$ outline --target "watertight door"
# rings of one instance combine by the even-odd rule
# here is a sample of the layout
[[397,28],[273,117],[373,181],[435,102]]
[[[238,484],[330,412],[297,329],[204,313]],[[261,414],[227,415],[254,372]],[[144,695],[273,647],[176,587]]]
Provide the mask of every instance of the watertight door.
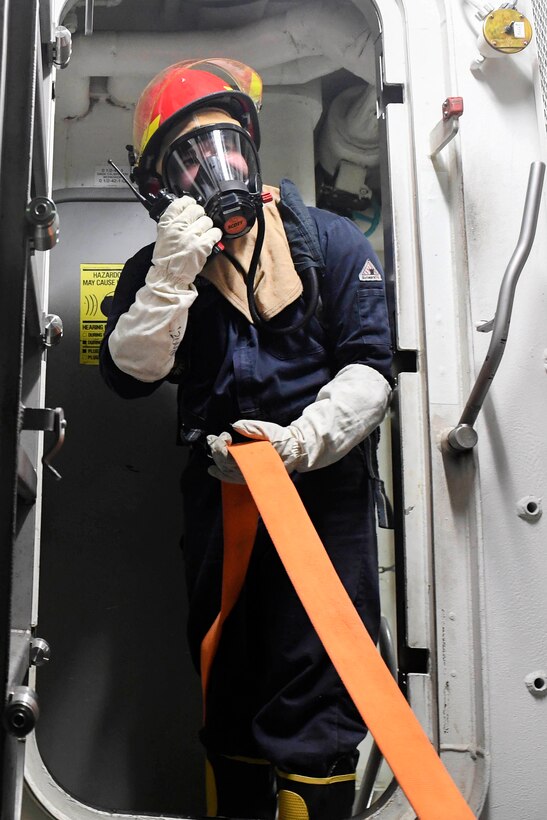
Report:
[[20,818],[26,739],[38,719],[38,701],[28,674],[31,666],[47,659],[47,644],[35,635],[33,609],[34,601],[35,533],[38,517],[36,502],[39,491],[43,431],[50,431],[45,439],[46,450],[52,450],[52,436],[61,441],[64,430],[61,408],[44,408],[41,398],[44,352],[56,324],[50,316],[46,321],[42,313],[44,273],[47,265],[47,249],[54,245],[56,234],[55,206],[48,197],[47,124],[51,93],[48,59],[51,55],[50,14],[38,1],[1,0],[0,5],[0,117],[1,121],[0,248],[0,291],[2,295],[2,322],[0,355],[0,675],[2,690],[2,718],[0,722],[0,787],[2,820],[16,820]]
[[[263,178],[275,185],[284,175],[294,180],[308,205],[319,201],[349,213],[356,206],[355,221],[382,253],[380,173],[378,151],[369,150],[368,169],[346,160],[336,185],[337,145],[332,145],[335,129],[324,130],[321,180],[316,181],[315,133],[336,99],[358,99],[367,112],[367,132],[377,130],[375,98],[376,64],[373,39],[362,14],[347,2],[341,11],[322,3],[322,18],[316,21],[310,4],[293,14],[253,3],[244,16],[233,4],[201,3],[198,16],[193,4],[150,4],[131,2],[96,4],[92,34],[87,34],[83,4],[74,4],[58,21],[73,30],[73,55],[66,71],[57,73],[53,189],[60,216],[61,240],[51,264],[49,307],[64,318],[65,337],[48,364],[46,401],[63,405],[69,425],[66,445],[57,462],[64,479],[57,485],[45,483],[40,580],[40,628],[50,638],[53,660],[36,674],[43,712],[29,755],[27,781],[30,791],[54,817],[91,818],[105,811],[196,815],[203,811],[203,754],[197,738],[201,713],[197,678],[189,663],[185,638],[184,579],[177,541],[182,529],[178,484],[183,454],[175,445],[176,424],[173,385],[163,385],[154,396],[128,403],[109,391],[101,379],[92,344],[120,268],[124,261],[155,237],[154,223],[107,166],[108,157],[127,171],[126,145],[131,139],[132,106],[145,85],[160,68],[191,55],[201,39],[215,37],[214,54],[227,47],[221,34],[229,6],[233,56],[257,64],[266,88],[261,118]],[[324,53],[307,78],[294,66],[293,37],[303,39],[302,21],[313,22]],[[391,531],[380,554],[385,607],[393,614],[394,563]],[[290,32],[287,50],[269,48],[270,38],[285,29],[280,20],[286,13]],[[258,27],[248,54],[245,25],[254,21]],[[337,46],[333,63],[326,55],[333,42]],[[343,47],[348,32],[355,44],[351,50]],[[272,52],[281,64],[268,71]]]

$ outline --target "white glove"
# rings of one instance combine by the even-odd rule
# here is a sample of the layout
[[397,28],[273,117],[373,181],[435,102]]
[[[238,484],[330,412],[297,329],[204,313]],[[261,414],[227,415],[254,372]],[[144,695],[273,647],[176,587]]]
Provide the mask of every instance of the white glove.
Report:
[[253,439],[270,441],[281,458],[285,467],[289,473],[298,468],[302,461],[304,451],[304,443],[299,430],[296,426],[283,427],[275,423],[256,420],[239,420],[231,426],[238,432]]
[[221,238],[222,234],[219,228],[213,227],[213,221],[206,215],[202,206],[189,196],[184,196],[171,203],[159,220],[157,236],[152,263],[167,282],[177,287],[190,285],[201,271],[214,246]]
[[135,301],[127,312],[120,317],[108,341],[109,348],[113,361],[120,370],[143,382],[153,382],[164,378],[173,367],[174,357],[186,330],[189,309],[198,294],[193,281],[203,267],[214,245],[221,237],[220,230],[212,227],[212,222],[201,207],[191,197],[185,196],[172,202],[160,219],[152,266],[147,273],[144,286],[137,292]]
[[224,432],[217,436],[211,435],[207,436],[207,442],[210,448],[210,452],[215,464],[208,469],[209,474],[218,479],[229,483],[242,484],[246,483],[241,472],[234,459],[228,452],[227,445],[232,443],[231,434]]
[[327,466],[339,460],[364,439],[382,422],[388,406],[391,390],[385,378],[374,369],[362,364],[351,364],[342,369],[335,377],[320,390],[314,403],[305,408],[301,416],[286,428],[273,423],[255,420],[240,420],[231,425],[238,432],[251,438],[269,440],[281,457],[288,471],[306,472]]

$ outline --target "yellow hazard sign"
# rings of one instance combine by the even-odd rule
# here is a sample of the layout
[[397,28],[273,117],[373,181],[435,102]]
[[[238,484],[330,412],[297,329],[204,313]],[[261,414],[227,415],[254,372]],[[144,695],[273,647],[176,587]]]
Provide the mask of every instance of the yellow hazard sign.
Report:
[[80,364],[89,365],[99,365],[99,349],[105,331],[106,323],[118,279],[123,266],[122,264],[89,264],[80,264],[81,287],[80,293]]

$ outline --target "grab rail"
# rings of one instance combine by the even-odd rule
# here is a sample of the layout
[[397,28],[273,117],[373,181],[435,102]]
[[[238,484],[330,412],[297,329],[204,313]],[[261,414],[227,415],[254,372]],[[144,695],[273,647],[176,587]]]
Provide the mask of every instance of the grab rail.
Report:
[[471,450],[477,442],[478,436],[473,427],[503,356],[508,335],[514,296],[518,280],[532,247],[536,230],[546,165],[538,161],[531,164],[520,234],[515,249],[507,267],[501,284],[495,316],[493,320],[482,325],[478,329],[483,332],[492,331],[492,338],[483,364],[473,387],[458,424],[443,436],[443,442],[447,443],[454,452],[465,452]]

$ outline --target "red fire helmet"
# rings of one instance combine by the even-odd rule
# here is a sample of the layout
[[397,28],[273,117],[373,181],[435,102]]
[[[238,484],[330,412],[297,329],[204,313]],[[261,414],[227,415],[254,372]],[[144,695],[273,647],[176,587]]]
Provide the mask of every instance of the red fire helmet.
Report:
[[139,98],[134,115],[133,146],[135,157],[135,177],[141,179],[154,171],[157,158],[167,133],[197,110],[205,108],[220,108],[234,117],[249,134],[258,150],[260,142],[260,137],[257,113],[262,102],[262,82],[260,76],[251,68],[237,61],[226,58],[213,58],[204,60],[186,60],[170,66],[159,73],[146,87]]

